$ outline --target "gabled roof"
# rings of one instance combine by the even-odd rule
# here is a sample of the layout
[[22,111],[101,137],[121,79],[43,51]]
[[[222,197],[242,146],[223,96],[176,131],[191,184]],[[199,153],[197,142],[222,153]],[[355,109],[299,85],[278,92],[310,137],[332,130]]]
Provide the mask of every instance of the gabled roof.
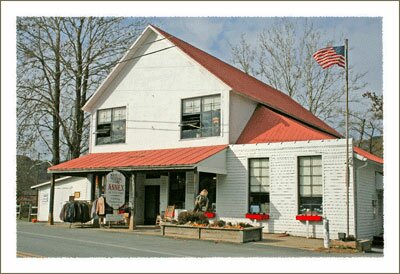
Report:
[[284,115],[278,113],[262,105],[259,105],[254,112],[252,116],[239,137],[236,143],[239,144],[267,143],[278,142],[303,141],[312,140],[337,139],[331,135],[315,129]]
[[164,31],[157,27],[151,26],[158,32],[198,63],[230,87],[234,91],[255,101],[263,104],[273,109],[283,113],[295,119],[326,132],[336,137],[342,137],[339,133],[314,115],[309,111],[304,108],[290,97],[253,77],[230,65],[174,36]]
[[154,31],[165,37],[169,41],[192,59],[203,67],[228,86],[235,92],[252,100],[264,104],[270,108],[289,116],[308,125],[330,134],[336,137],[342,137],[338,132],[304,108],[290,97],[253,77],[207,53],[172,35],[150,24],[138,38],[93,95],[87,102],[83,108],[85,111],[89,110],[96,101],[100,98],[107,87],[113,80],[118,73],[124,68],[129,58],[134,55],[137,49],[150,33]]
[[353,148],[354,152],[368,159],[369,160],[373,161],[380,164],[383,164],[384,162],[383,158],[381,158],[366,151],[358,147],[354,146]]
[[151,150],[121,152],[97,153],[89,154],[49,168],[48,171],[52,173],[72,172],[95,171],[118,169],[143,170],[161,168],[192,168],[197,164],[206,159],[214,155],[228,147],[228,145],[219,145],[217,146],[210,146],[182,148]]

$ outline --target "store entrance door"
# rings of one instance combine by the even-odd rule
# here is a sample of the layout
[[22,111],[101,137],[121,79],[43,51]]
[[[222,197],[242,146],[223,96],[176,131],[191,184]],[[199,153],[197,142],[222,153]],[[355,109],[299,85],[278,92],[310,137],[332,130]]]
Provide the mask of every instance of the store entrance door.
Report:
[[156,221],[156,218],[159,213],[160,201],[160,186],[145,186],[145,205],[144,224],[147,225],[154,225]]

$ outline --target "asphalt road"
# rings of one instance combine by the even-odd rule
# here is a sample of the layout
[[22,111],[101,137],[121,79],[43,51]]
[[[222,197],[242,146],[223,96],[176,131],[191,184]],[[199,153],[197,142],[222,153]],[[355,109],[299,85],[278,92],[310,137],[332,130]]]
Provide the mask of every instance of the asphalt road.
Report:
[[18,257],[55,257],[62,258],[66,257],[73,258],[113,257],[151,257],[155,258],[168,257],[273,257],[318,257],[381,256],[381,254],[371,253],[365,254],[361,253],[353,254],[329,254],[289,248],[267,246],[256,242],[242,244],[218,243],[207,241],[179,239],[175,239],[166,237],[149,235],[142,235],[137,233],[121,232],[113,232],[109,229],[100,230],[96,229],[74,227],[70,228],[63,226],[49,226],[46,224],[35,224],[21,221],[17,223],[17,253]]

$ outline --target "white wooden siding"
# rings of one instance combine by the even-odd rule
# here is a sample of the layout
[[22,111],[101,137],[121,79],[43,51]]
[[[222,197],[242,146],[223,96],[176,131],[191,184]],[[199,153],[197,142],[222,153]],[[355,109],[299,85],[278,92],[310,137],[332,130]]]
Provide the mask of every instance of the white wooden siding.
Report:
[[[83,200],[90,201],[90,187],[91,183],[85,178],[75,177],[71,177],[61,181],[56,182],[55,188],[54,201],[54,205],[53,214],[55,222],[61,222],[59,217],[62,207],[65,203],[69,201],[69,196],[73,196],[75,192],[80,192],[80,198],[76,198],[75,200]],[[38,221],[47,221],[48,219],[49,206],[50,196],[50,184],[46,184],[38,188]]]
[[255,110],[257,103],[231,91],[230,100],[229,124],[230,128],[229,133],[230,133],[229,140],[231,144],[237,143],[236,142]]
[[[227,153],[227,176],[219,175],[217,186],[217,213],[220,218],[236,218],[240,221],[248,211],[248,158],[262,158],[266,157],[270,159],[270,219],[263,223],[265,231],[277,233],[286,232],[295,235],[306,236],[306,229],[305,222],[296,221],[295,218],[298,213],[298,187],[297,160],[299,156],[321,155],[323,164],[323,207],[324,215],[330,222],[330,232],[332,238],[337,238],[338,232],[346,232],[346,216],[345,159],[345,140],[326,141],[293,142],[264,144],[231,145]],[[353,198],[352,169],[350,169],[350,187],[349,191],[350,209],[350,234],[354,236],[354,215]],[[322,222],[310,222],[311,226],[310,231],[314,237],[323,237]]]
[[196,175],[193,171],[190,171],[186,172],[186,181],[185,200],[185,209],[189,210],[193,210],[194,208],[194,202],[196,194],[195,189],[196,191],[196,183],[195,176],[197,176],[197,172]]
[[[94,105],[91,114],[91,129],[92,135],[90,147],[92,153],[152,149],[229,144],[229,88],[218,79],[184,54],[176,47],[129,61],[125,67],[107,88],[105,92]],[[180,140],[181,99],[208,95],[221,94],[221,136]],[[126,143],[119,144],[95,145],[96,113],[97,109],[111,108],[126,106],[127,119],[126,128]],[[143,42],[150,43],[145,45],[134,55],[137,56],[152,52],[171,46],[167,39],[150,44],[161,37],[153,33]]]
[[374,236],[379,235],[382,231],[383,221],[383,210],[378,210],[378,215],[374,218],[373,212],[372,201],[374,199],[378,200],[378,196],[379,197],[375,182],[375,172],[382,172],[382,168],[370,161],[367,162],[367,166],[363,161],[356,160],[356,179],[357,201],[357,237],[361,239],[370,239]]
[[160,213],[163,211],[165,211],[168,205],[169,185],[169,177],[167,176],[161,176],[159,180],[160,182]]

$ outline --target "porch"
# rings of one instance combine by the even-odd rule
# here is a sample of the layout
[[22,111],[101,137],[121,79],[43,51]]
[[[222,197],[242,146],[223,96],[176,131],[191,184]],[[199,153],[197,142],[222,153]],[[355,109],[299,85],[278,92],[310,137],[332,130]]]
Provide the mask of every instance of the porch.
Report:
[[[93,203],[101,195],[107,197],[105,189],[112,179],[108,175],[112,172],[120,174],[123,179],[124,191],[123,203],[120,207],[129,208],[130,218],[130,229],[138,225],[155,225],[157,216],[165,211],[168,205],[174,205],[176,210],[193,210],[195,197],[204,188],[208,190],[210,208],[216,208],[216,186],[219,176],[226,174],[226,145],[220,146],[141,151],[91,154],[49,168],[52,178],[50,191],[48,224],[54,224],[53,216],[60,213],[54,211],[54,192],[55,180],[57,176],[69,176],[86,177],[90,185],[90,199]],[[114,211],[118,209],[114,206]]]

